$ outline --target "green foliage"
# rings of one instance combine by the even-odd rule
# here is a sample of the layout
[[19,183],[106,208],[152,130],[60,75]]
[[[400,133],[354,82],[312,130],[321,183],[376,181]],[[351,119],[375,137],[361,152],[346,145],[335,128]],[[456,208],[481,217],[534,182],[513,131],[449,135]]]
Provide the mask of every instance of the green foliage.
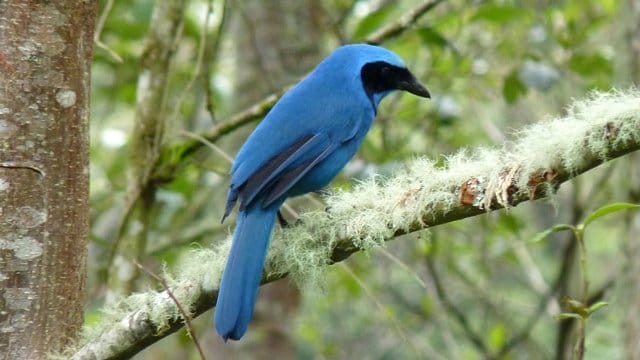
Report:
[[[623,203],[613,203],[601,207],[588,214],[582,222],[576,225],[559,224],[539,233],[534,237],[533,242],[541,241],[552,233],[567,230],[572,231],[580,249],[580,278],[582,290],[582,296],[581,300],[577,300],[568,296],[563,297],[563,302],[568,311],[559,313],[554,316],[557,320],[567,320],[572,319],[579,321],[579,333],[575,349],[580,349],[579,343],[584,344],[586,335],[586,322],[593,313],[605,306],[610,304],[605,301],[599,301],[589,304],[588,291],[589,282],[588,275],[587,255],[585,241],[585,231],[590,224],[603,217],[624,210],[640,208],[639,204]],[[581,353],[573,356],[582,357]]]
[[576,225],[558,224],[540,232],[533,237],[529,242],[535,243],[544,240],[551,234],[555,232],[568,231],[579,232],[583,232],[589,224],[598,219],[607,215],[615,213],[624,210],[635,209],[640,207],[638,204],[626,203],[613,203],[602,206],[590,213],[584,220],[584,221]]
[[589,214],[585,219],[581,225],[577,226],[583,230],[591,223],[596,220],[604,216],[618,212],[623,210],[634,209],[640,207],[640,205],[636,204],[628,203],[613,203],[601,207]]
[[397,7],[397,2],[389,2],[369,13],[358,22],[353,32],[352,37],[355,42],[359,42],[363,41],[365,37],[389,21]]
[[415,30],[417,34],[425,45],[431,47],[439,47],[443,48],[452,46],[451,42],[443,36],[443,34],[439,32],[435,29],[431,27],[423,27]]
[[471,21],[486,21],[498,25],[503,25],[511,22],[520,21],[527,18],[530,13],[525,9],[519,6],[499,4],[494,4],[489,2],[478,7],[475,13],[471,17]]
[[613,73],[613,66],[610,60],[598,53],[592,54],[574,53],[569,61],[569,68],[582,76],[588,83],[591,87],[600,88],[607,88],[610,84]]
[[504,82],[503,89],[503,96],[508,103],[512,103],[522,96],[526,95],[528,90],[526,86],[521,82],[516,71],[512,71],[507,77]]

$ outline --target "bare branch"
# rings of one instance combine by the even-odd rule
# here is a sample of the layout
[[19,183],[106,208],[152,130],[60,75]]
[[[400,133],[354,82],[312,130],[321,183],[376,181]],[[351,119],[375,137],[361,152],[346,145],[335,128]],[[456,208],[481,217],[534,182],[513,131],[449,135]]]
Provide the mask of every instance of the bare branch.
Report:
[[121,64],[125,61],[116,52],[101,41],[101,35],[106,21],[113,6],[114,0],[108,0],[105,5],[103,10],[97,23],[94,35],[94,42],[96,46],[106,51],[112,58],[117,64]]
[[379,29],[367,37],[365,41],[370,44],[379,44],[389,39],[397,36],[405,31],[415,24],[416,21],[423,15],[431,10],[444,0],[425,0],[420,3],[401,16],[397,21],[390,23]]
[[180,312],[185,322],[185,326],[189,335],[193,341],[202,360],[205,360],[206,358],[196,336],[195,330],[192,325],[191,321],[192,319],[188,312],[184,309],[180,303],[173,294],[167,283],[165,279],[156,274],[138,262],[136,260],[135,264],[138,268],[142,270],[161,284],[164,290],[167,294],[172,300]]
[[490,351],[480,335],[472,329],[470,322],[465,315],[464,311],[458,308],[449,298],[434,264],[433,259],[433,255],[429,255],[426,260],[426,264],[433,279],[437,297],[447,311],[451,314],[463,331],[468,340],[474,345],[484,358],[490,358]]
[[[152,205],[157,185],[152,176],[160,158],[161,151],[164,144],[165,130],[168,119],[169,99],[169,75],[176,46],[181,36],[186,0],[174,0],[172,1],[158,2],[154,7],[151,23],[146,40],[144,52],[141,61],[142,70],[138,79],[135,126],[131,146],[129,183],[127,189],[127,197],[112,246],[107,259],[107,271],[113,272],[112,264],[118,254],[123,253],[137,259],[146,247],[147,223],[144,219]],[[134,276],[123,281],[112,274],[109,277],[110,291],[129,293]],[[136,238],[126,237],[126,229],[132,219],[139,219],[144,229],[138,233]]]

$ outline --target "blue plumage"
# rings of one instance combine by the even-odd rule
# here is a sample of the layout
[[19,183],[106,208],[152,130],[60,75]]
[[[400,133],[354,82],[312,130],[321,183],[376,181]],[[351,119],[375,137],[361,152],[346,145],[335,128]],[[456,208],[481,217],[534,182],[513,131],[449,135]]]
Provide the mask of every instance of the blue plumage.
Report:
[[325,59],[304,79],[285,94],[256,128],[241,148],[231,169],[231,181],[224,218],[229,214],[236,202],[241,203],[232,245],[220,286],[215,315],[216,330],[225,339],[239,340],[244,334],[251,319],[271,233],[278,210],[286,198],[321,189],[331,181],[355,153],[362,142],[375,117],[378,104],[392,90],[404,90],[423,97],[429,97],[429,93],[406,68],[401,59],[393,53],[380,47],[360,44],[342,46]]

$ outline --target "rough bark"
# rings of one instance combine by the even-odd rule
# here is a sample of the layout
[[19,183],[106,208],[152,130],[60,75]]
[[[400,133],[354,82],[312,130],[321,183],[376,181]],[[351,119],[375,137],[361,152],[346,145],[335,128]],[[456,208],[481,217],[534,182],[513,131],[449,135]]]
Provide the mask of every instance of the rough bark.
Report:
[[86,240],[88,236],[88,116],[92,43],[96,4],[92,1],[47,1],[43,2],[10,0],[0,2],[0,137],[0,357],[7,359],[40,359],[50,352],[62,349],[78,333],[83,321],[83,294],[85,283]]
[[273,1],[246,0],[233,3],[231,8],[232,44],[238,70],[234,75],[235,93],[238,94],[235,105],[243,107],[254,102],[264,95],[275,91],[289,83],[295,82],[318,63],[322,53],[320,46],[323,33],[322,23],[322,12],[317,2],[308,0],[304,1],[281,0]]

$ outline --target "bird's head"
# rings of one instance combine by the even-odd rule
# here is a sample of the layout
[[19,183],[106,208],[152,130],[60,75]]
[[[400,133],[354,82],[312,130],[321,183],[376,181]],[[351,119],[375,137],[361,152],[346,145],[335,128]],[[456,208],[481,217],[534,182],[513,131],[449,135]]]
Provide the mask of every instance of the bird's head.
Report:
[[416,78],[408,69],[400,57],[394,53],[382,47],[364,44],[344,45],[333,52],[325,61],[336,64],[342,64],[341,69],[353,74],[357,74],[364,91],[375,107],[386,95],[395,90],[402,90],[421,97],[430,98],[430,92]]

